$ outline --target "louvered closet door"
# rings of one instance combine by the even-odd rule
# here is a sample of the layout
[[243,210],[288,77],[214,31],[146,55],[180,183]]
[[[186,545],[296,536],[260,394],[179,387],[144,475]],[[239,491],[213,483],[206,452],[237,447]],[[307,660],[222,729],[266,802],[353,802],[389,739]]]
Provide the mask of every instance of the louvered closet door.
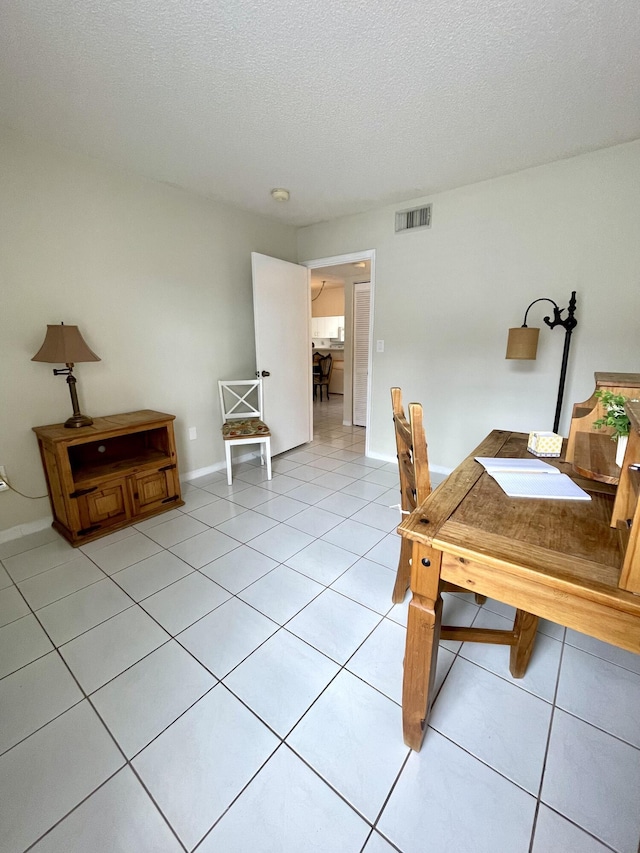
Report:
[[369,363],[370,307],[370,283],[354,283],[354,301],[353,320],[354,326],[353,349],[353,408],[352,421],[354,425],[366,427],[368,391]]

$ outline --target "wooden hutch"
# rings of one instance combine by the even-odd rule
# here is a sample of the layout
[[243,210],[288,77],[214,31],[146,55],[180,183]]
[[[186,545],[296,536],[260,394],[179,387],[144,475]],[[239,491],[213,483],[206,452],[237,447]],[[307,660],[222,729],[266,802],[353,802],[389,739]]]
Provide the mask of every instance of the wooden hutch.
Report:
[[588,400],[574,404],[565,458],[581,476],[601,482],[617,485],[620,475],[620,469],[615,465],[616,442],[611,439],[614,430],[604,427],[598,431],[592,423],[606,414],[600,401],[595,395],[596,391],[609,391],[615,394],[623,395],[629,399],[640,398],[640,373],[619,373],[595,372],[595,391]]

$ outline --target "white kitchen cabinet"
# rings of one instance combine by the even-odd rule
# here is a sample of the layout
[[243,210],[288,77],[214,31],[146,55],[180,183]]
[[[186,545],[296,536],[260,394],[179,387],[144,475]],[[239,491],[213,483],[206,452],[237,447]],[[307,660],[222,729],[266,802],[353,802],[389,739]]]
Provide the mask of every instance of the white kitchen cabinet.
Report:
[[312,317],[312,338],[339,338],[341,330],[344,331],[344,316],[331,316],[327,317]]

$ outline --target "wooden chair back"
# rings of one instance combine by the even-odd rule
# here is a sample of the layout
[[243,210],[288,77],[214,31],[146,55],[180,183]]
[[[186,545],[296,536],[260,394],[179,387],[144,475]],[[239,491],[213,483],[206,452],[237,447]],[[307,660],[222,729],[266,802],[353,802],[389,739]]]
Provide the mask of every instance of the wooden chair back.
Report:
[[330,353],[320,357],[317,362],[318,372],[314,374],[314,398],[315,396],[317,387],[320,387],[320,398],[322,401],[322,388],[325,387],[327,391],[327,399],[329,399],[329,387],[333,366],[333,358]]
[[331,375],[333,364],[333,358],[330,353],[321,357],[318,361],[318,365],[320,369],[320,373],[321,381],[326,380],[327,384]]
[[[422,405],[415,403],[409,404],[409,420],[405,415],[402,403],[402,393],[400,388],[392,387],[391,392],[401,491],[401,507],[404,512],[411,512],[425,500],[431,492],[427,445],[424,428]],[[510,671],[514,677],[523,677],[533,648],[538,620],[536,616],[517,609],[512,630],[507,630],[441,625],[440,639],[510,645]],[[402,536],[398,568],[392,598],[394,603],[402,602],[410,585],[412,554],[412,541]],[[458,592],[474,594],[469,590],[441,580],[439,592]],[[486,599],[483,595],[475,594],[476,603],[481,606]]]
[[393,414],[401,490],[401,509],[406,512],[410,512],[423,502],[431,491],[431,484],[428,463],[428,452],[423,422],[423,407],[417,403],[409,403],[409,421],[405,416],[402,400],[401,388],[393,387],[391,391]]

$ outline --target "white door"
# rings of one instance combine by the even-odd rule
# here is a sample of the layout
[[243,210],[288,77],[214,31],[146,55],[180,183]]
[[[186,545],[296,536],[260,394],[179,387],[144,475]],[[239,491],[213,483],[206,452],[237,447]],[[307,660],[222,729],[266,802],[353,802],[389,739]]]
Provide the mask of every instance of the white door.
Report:
[[273,456],[312,440],[312,375],[311,360],[309,271],[306,267],[252,252],[252,269],[256,359],[256,370],[263,379],[264,419],[272,431],[271,448]]
[[354,425],[366,427],[367,407],[369,383],[370,299],[370,283],[354,283],[353,298],[353,409],[352,421]]

